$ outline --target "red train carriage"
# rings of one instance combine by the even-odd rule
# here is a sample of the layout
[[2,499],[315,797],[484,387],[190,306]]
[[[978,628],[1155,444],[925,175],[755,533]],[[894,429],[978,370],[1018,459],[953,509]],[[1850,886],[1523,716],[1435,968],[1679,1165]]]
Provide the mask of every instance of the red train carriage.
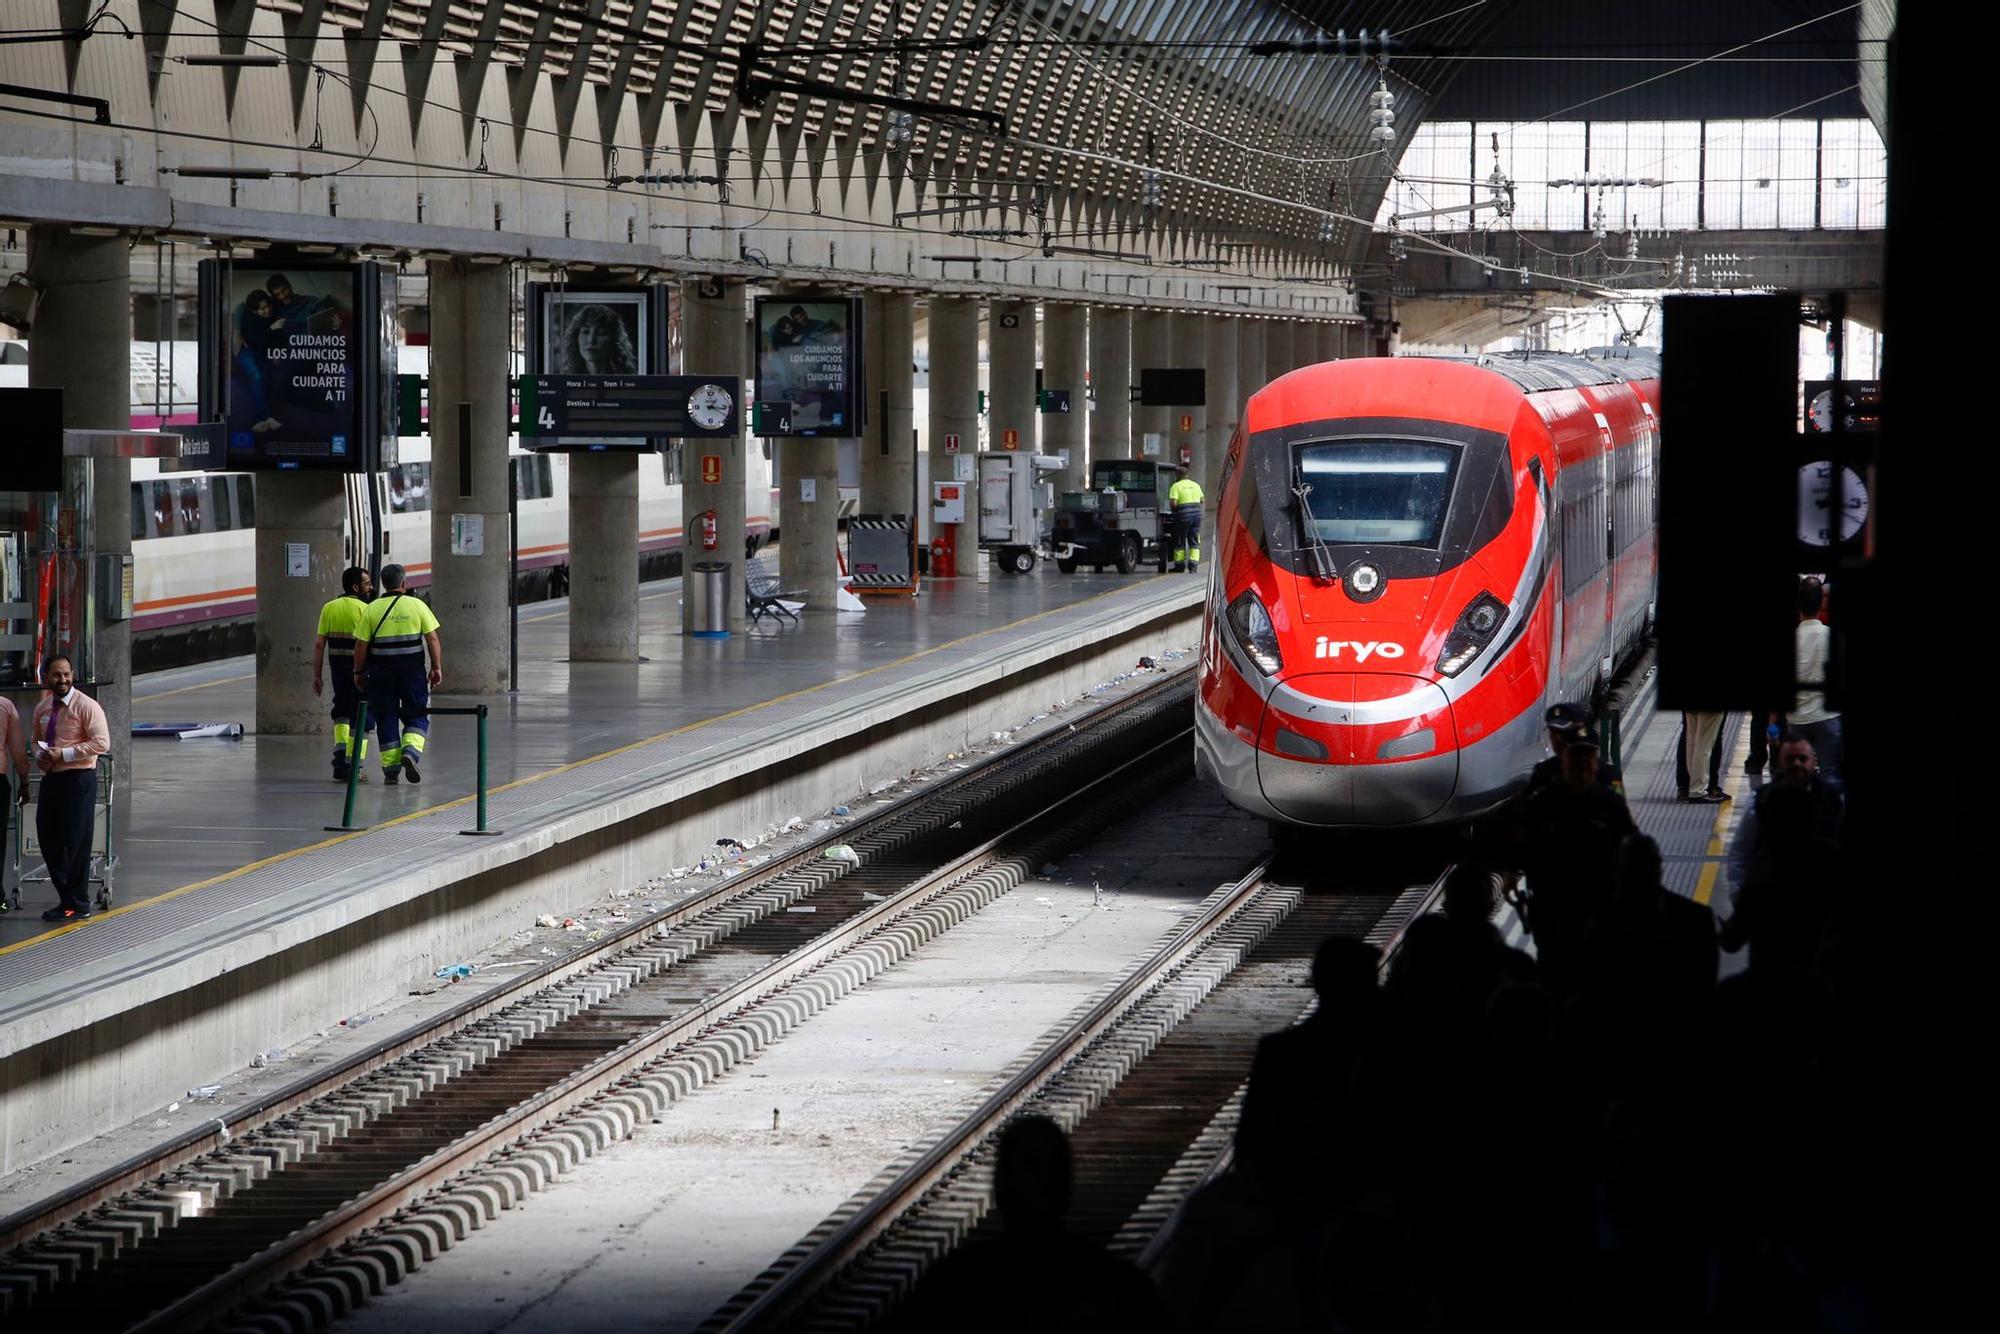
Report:
[[1245,429],[1232,443],[1217,496],[1215,559],[1204,628],[1197,728],[1197,768],[1240,807],[1281,823],[1320,827],[1408,825],[1468,819],[1514,794],[1545,749],[1541,712],[1556,700],[1587,701],[1645,633],[1655,585],[1654,479],[1658,453],[1658,361],[1640,352],[1609,359],[1541,355],[1461,361],[1422,358],[1356,359],[1306,367],[1278,379],[1249,399]]

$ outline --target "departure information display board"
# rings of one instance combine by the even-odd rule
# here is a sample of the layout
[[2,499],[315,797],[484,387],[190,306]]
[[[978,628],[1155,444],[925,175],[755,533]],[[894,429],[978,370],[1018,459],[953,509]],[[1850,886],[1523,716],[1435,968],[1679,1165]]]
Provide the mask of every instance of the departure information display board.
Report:
[[[616,448],[622,439],[631,439],[637,447],[651,447],[645,437],[696,439],[730,438],[741,434],[741,380],[734,376],[647,375],[530,375],[519,378],[521,436],[530,448],[557,450]],[[603,440],[603,445],[580,445],[579,438]]]

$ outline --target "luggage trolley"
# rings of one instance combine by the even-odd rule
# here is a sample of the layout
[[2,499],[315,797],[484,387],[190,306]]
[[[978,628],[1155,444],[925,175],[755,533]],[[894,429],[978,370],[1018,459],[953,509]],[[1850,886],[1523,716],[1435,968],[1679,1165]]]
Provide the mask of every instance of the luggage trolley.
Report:
[[[110,909],[114,902],[114,873],[117,866],[115,815],[115,766],[110,755],[99,756],[97,766],[98,786],[92,843],[89,883],[94,886],[93,901],[98,910]],[[45,862],[34,873],[23,870],[32,861],[41,858],[35,823],[41,776],[37,769],[26,776],[30,786],[30,803],[14,808],[10,854],[12,884],[5,892],[8,909],[21,909],[21,886],[33,883],[50,883]]]

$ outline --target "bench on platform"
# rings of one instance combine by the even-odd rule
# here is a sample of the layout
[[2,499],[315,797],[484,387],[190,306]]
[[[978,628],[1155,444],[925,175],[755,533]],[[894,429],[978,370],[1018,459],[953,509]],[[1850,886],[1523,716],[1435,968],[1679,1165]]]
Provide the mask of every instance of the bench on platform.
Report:
[[803,590],[782,590],[777,579],[759,557],[748,560],[745,571],[746,612],[753,624],[766,614],[798,621],[796,613],[785,605],[785,600],[797,600],[803,597]]

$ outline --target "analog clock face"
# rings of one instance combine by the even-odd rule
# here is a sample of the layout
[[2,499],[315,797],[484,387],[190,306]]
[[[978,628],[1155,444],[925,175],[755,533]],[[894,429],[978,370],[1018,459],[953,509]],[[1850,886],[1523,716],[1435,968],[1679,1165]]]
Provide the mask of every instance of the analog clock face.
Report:
[[1854,469],[1837,466],[1828,460],[1804,465],[1799,471],[1798,494],[1798,537],[1801,542],[1816,546],[1829,546],[1850,541],[1860,532],[1868,517],[1869,497],[1864,481]]
[[[1819,433],[1829,433],[1834,430],[1836,414],[1833,389],[1826,389],[1816,394],[1809,407],[1809,417],[1811,429]],[[1841,425],[1846,429],[1855,429],[1859,419],[1859,406],[1852,394],[1841,393]]]
[[688,401],[688,414],[691,421],[704,430],[716,430],[726,425],[733,402],[732,395],[722,386],[710,383],[698,386],[690,395]]

